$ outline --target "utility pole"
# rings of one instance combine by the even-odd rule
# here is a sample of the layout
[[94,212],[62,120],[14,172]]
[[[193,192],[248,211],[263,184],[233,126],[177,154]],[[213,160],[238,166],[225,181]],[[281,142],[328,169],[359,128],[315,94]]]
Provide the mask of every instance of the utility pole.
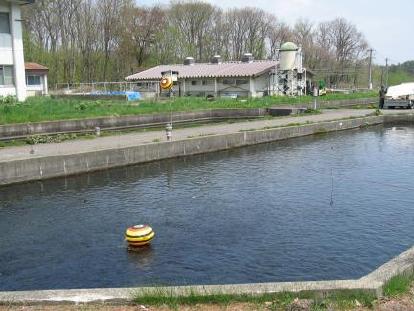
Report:
[[388,61],[390,59],[386,58],[386,77],[385,81],[386,85],[386,88],[388,88],[388,78],[389,74]]
[[372,63],[373,49],[370,49],[368,50],[370,54],[369,59],[369,89],[371,90],[373,89],[372,76]]

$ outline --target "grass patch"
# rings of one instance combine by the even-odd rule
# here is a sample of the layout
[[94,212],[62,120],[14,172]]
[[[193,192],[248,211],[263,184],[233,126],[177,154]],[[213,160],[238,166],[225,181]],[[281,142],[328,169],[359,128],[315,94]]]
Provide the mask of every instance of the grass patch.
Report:
[[363,109],[378,109],[378,105],[371,104],[369,105],[358,105],[350,106],[349,108],[358,110]]
[[334,305],[337,309],[344,310],[357,307],[365,307],[369,308],[373,307],[375,301],[376,301],[377,297],[372,293],[365,292],[361,291],[345,291],[339,292],[333,294],[324,301],[324,305]]
[[[101,117],[163,113],[192,111],[206,109],[256,108],[267,108],[271,106],[287,104],[302,104],[312,102],[313,98],[309,96],[297,97],[285,97],[280,96],[276,97],[251,98],[243,100],[219,99],[213,101],[207,101],[206,99],[197,97],[185,97],[177,98],[171,101],[166,100],[162,101],[141,101],[139,104],[116,100],[86,100],[74,98],[63,98],[35,97],[29,98],[23,103],[15,103],[13,102],[0,104],[0,124],[24,123],[33,122]],[[332,100],[365,98],[377,96],[375,92],[363,93],[341,94],[332,94],[321,97],[321,100]]]
[[12,147],[23,146],[28,144],[26,140],[10,140],[8,141],[0,141],[0,148]]
[[218,135],[215,133],[209,133],[207,134],[201,134],[195,135],[194,136],[192,135],[186,137],[190,139],[194,138],[197,138],[211,136]]
[[232,303],[243,303],[262,304],[266,302],[271,302],[278,305],[288,305],[298,296],[289,293],[275,294],[253,295],[242,294],[238,295],[215,294],[209,295],[200,295],[190,291],[188,295],[182,296],[176,296],[166,290],[161,289],[154,292],[142,295],[143,296],[137,296],[133,299],[134,303],[142,305],[157,306],[166,305],[171,307],[175,307],[181,305],[213,304],[218,305],[228,305]]
[[411,274],[410,276],[404,275],[400,275],[402,276],[396,276],[389,280],[385,285],[383,291],[384,291],[384,295],[388,297],[394,297],[402,295],[408,292],[410,288],[411,284],[414,280],[414,278]]
[[310,300],[311,306],[311,310],[326,310],[334,307],[334,310],[345,310],[357,307],[364,307],[371,308],[376,298],[374,294],[358,291],[345,291],[331,294],[328,297],[322,298],[318,295],[311,292],[299,293],[277,293],[257,295],[250,295],[246,294],[236,295],[217,294],[209,295],[200,295],[190,291],[186,296],[176,296],[171,292],[166,289],[159,288],[154,291],[138,295],[137,293],[133,300],[135,304],[153,306],[167,306],[171,308],[179,309],[179,306],[190,306],[202,304],[207,305],[226,305],[241,303],[256,305],[265,305],[266,309],[275,310],[284,310],[298,299],[303,300],[303,299]]

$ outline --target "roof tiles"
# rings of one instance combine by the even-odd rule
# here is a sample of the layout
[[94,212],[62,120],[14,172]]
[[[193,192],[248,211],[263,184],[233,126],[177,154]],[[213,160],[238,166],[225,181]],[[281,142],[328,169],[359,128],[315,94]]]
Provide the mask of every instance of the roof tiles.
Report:
[[25,62],[25,70],[30,70],[45,71],[49,70],[48,68],[42,65],[35,63],[31,62],[27,62],[26,64]]
[[179,78],[185,79],[190,78],[212,78],[235,77],[248,77],[260,75],[265,72],[275,67],[279,63],[276,61],[265,60],[261,61],[254,61],[249,63],[237,62],[224,62],[219,64],[205,63],[198,63],[191,65],[175,64],[177,65],[160,65],[138,73],[126,77],[127,80],[158,80],[162,77],[161,72],[168,71],[170,70],[179,72]]

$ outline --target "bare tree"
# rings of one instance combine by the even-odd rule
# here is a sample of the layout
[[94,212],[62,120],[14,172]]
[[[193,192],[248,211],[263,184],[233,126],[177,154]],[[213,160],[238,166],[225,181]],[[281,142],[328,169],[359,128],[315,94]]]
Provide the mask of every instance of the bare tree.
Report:
[[288,25],[284,23],[279,23],[275,18],[270,26],[268,31],[269,51],[271,57],[274,57],[276,55],[277,51],[283,43],[289,41],[293,41],[293,37],[294,35],[292,30]]
[[122,48],[131,51],[135,59],[138,66],[141,67],[150,55],[152,45],[154,44],[157,37],[164,30],[166,25],[165,12],[158,7],[155,6],[150,8],[127,7],[122,15],[123,17],[121,33],[122,41]]
[[192,1],[186,2],[177,1],[172,2],[169,14],[171,26],[175,27],[179,30],[178,34],[183,37],[180,43],[184,45],[184,51],[188,53],[187,56],[194,55],[200,60],[204,60],[209,57],[204,54],[204,49],[207,44],[207,37],[213,28],[213,17],[216,10],[215,7],[208,3],[197,1]]
[[124,6],[128,6],[131,2],[127,0],[99,0],[97,5],[99,20],[99,25],[102,35],[102,41],[104,56],[103,79],[106,80],[107,78],[108,64],[110,60],[111,51],[115,50],[117,42],[118,28],[122,10]]
[[[334,83],[353,79],[353,84],[357,83],[357,76],[366,62],[368,45],[362,33],[352,24],[341,18],[315,25],[306,20],[298,20],[293,27],[279,22],[276,16],[257,8],[246,7],[224,10],[200,0],[174,1],[167,7],[163,8],[155,6],[147,7],[140,6],[133,0],[38,0],[28,9],[23,9],[25,24],[25,41],[30,47],[26,52],[26,59],[42,62],[50,67],[50,82],[65,82],[107,80],[119,80],[134,71],[154,64],[180,62],[187,56],[194,56],[200,61],[208,61],[213,54],[221,54],[226,60],[239,60],[244,53],[251,52],[257,58],[273,57],[283,42],[293,41],[303,47],[306,66],[318,72],[329,72],[328,78]],[[353,73],[352,78],[341,78]]]

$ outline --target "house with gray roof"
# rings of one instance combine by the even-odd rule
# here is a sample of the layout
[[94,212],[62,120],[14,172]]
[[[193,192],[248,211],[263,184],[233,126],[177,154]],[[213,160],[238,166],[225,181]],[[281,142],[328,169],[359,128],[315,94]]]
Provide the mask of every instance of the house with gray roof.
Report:
[[[245,54],[240,61],[233,61],[223,62],[220,56],[214,56],[210,63],[196,63],[193,58],[189,57],[185,59],[183,64],[167,65],[160,65],[138,73],[126,77],[126,81],[133,81],[140,85],[150,82],[155,82],[160,81],[164,72],[172,71],[178,73],[177,80],[174,87],[175,92],[180,96],[226,97],[259,97],[281,93],[285,93],[286,86],[284,90],[280,90],[280,78],[277,74],[279,66],[279,62],[274,60],[255,60],[251,54]],[[305,88],[298,89],[297,86],[293,95],[305,92]],[[159,88],[157,92],[162,93]]]

